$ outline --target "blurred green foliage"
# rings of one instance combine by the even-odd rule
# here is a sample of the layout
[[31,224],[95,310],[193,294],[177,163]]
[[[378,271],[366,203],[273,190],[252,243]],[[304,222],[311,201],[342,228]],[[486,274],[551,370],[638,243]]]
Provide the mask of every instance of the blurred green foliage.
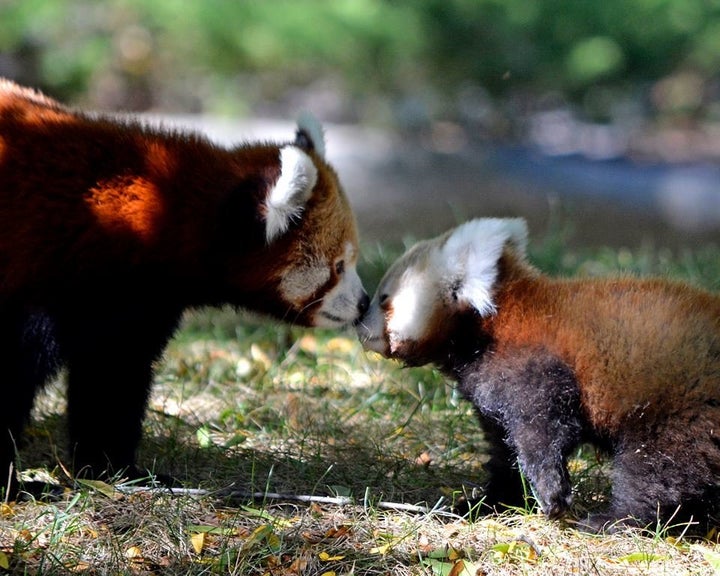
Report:
[[302,89],[324,79],[351,101],[338,114],[413,115],[413,101],[432,113],[482,115],[484,99],[518,109],[541,98],[558,97],[575,102],[590,115],[601,119],[612,114],[617,103],[631,101],[650,108],[650,113],[712,115],[720,68],[720,0],[414,0],[279,0],[257,1],[201,0],[119,0],[115,2],[83,0],[0,0],[0,72],[40,86],[61,97],[76,99],[81,95],[103,106],[141,109],[152,107],[243,111],[263,103],[281,102],[292,88]]

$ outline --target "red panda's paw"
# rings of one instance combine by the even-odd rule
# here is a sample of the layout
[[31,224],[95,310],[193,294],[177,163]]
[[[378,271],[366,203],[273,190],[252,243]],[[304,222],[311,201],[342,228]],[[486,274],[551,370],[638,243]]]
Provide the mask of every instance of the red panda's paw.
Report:
[[552,474],[540,479],[533,487],[533,493],[543,513],[550,519],[559,519],[565,516],[572,502],[571,486],[568,479],[562,474]]
[[562,497],[548,503],[540,503],[541,510],[548,518],[556,520],[561,519],[566,515],[572,502],[572,497]]

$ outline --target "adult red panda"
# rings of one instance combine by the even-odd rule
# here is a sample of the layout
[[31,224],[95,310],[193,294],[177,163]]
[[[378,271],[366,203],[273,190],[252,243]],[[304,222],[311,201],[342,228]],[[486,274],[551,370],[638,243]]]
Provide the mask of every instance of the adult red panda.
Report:
[[414,366],[433,362],[457,381],[460,391],[474,404],[490,448],[485,504],[522,504],[521,476],[513,465],[516,459],[543,511],[552,518],[565,514],[572,500],[566,460],[580,442],[591,441],[611,450],[613,457],[613,490],[609,509],[581,523],[592,530],[621,519],[643,524],[671,517],[678,506],[688,514],[706,514],[717,501],[720,484],[720,297],[683,284],[657,279],[553,279],[539,273],[525,261],[526,225],[522,219],[477,219],[439,237],[417,244],[389,268],[357,329],[364,347]]
[[[0,426],[0,487],[6,484],[18,441],[37,390],[63,367],[67,368],[69,433],[74,470],[94,475],[133,472],[154,362],[159,357],[187,307],[228,304],[262,313],[299,325],[337,327],[355,322],[369,302],[356,269],[358,241],[353,213],[336,175],[325,160],[322,130],[317,123],[300,124],[294,142],[245,144],[227,150],[196,134],[150,128],[132,120],[120,120],[73,111],[34,91],[0,79],[0,355],[2,370]],[[8,489],[15,494],[14,479]]]

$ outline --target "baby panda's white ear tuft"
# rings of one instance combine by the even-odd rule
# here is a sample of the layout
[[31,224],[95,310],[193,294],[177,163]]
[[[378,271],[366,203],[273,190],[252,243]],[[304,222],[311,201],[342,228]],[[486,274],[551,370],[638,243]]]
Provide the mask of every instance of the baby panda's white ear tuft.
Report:
[[295,145],[303,149],[316,152],[321,158],[325,158],[325,146],[324,131],[322,126],[318,120],[311,113],[304,113],[298,118]]
[[266,240],[268,244],[285,232],[293,221],[300,217],[307,201],[311,196],[312,191],[317,181],[317,169],[312,160],[306,153],[296,146],[286,146],[280,149],[281,174],[268,196],[266,202]]
[[478,311],[479,315],[486,316],[495,312],[495,305],[492,295],[498,272],[498,262],[506,245],[510,244],[520,256],[525,256],[527,241],[527,224],[522,218],[484,218],[470,221],[451,231],[440,251],[440,257],[445,266],[448,288],[458,300],[466,302]]

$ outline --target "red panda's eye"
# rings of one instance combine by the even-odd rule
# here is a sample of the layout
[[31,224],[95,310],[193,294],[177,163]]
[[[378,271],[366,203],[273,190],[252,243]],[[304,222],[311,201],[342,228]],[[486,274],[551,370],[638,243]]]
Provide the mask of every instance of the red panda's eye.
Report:
[[344,273],[345,269],[345,264],[344,260],[340,260],[335,263],[335,271],[337,275],[341,275]]

